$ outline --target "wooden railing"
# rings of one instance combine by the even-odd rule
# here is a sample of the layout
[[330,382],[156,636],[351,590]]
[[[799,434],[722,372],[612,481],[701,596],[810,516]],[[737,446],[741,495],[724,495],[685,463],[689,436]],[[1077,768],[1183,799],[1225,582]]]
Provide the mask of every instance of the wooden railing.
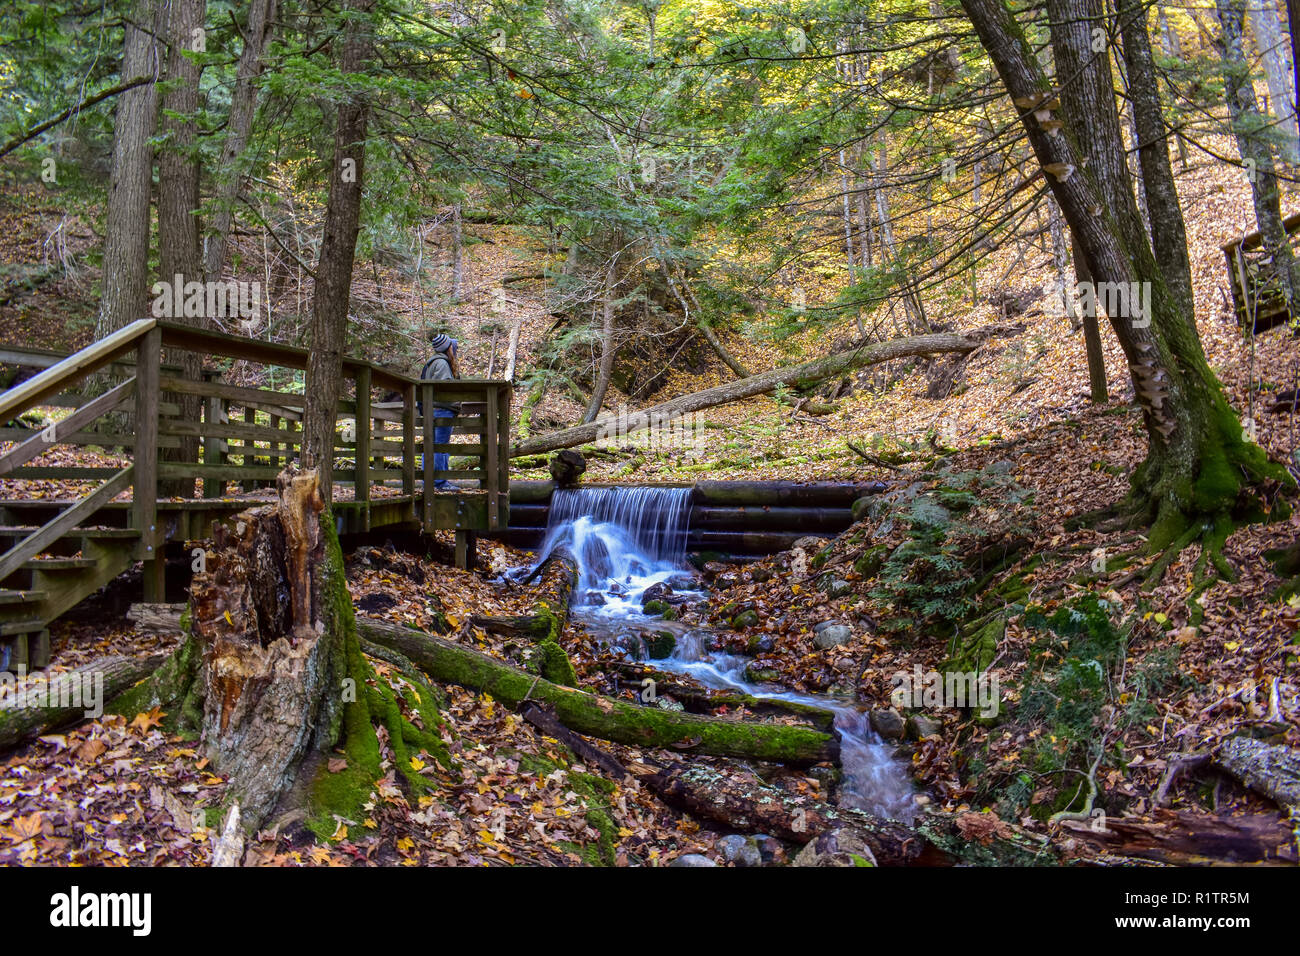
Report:
[[[1284,294],[1276,279],[1270,279],[1268,275],[1269,256],[1263,247],[1262,233],[1255,231],[1228,242],[1221,247],[1225,257],[1234,310],[1238,324],[1245,328],[1261,332],[1287,321],[1291,316]],[[1300,228],[1300,213],[1295,213],[1282,220],[1289,242]]]
[[[184,351],[284,369],[305,370],[309,353],[305,350],[144,319],[60,361],[47,353],[34,353],[32,364],[45,370],[0,395],[0,426],[5,426],[33,408],[55,404],[75,408],[70,415],[38,432],[6,426],[0,438],[21,441],[0,455],[0,478],[89,480],[101,482],[0,557],[0,580],[120,493],[131,491],[132,527],[140,533],[138,558],[153,563],[159,547],[157,513],[160,482],[200,482],[204,499],[227,498],[232,483],[245,493],[270,485],[285,463],[296,459],[302,447],[303,393],[237,385],[212,379],[190,380],[160,361],[165,348],[170,359]],[[499,530],[506,525],[508,489],[510,383],[490,380],[421,381],[375,364],[345,358],[332,471],[338,501],[341,487],[351,486],[355,501],[401,497],[409,519],[429,528],[451,528],[466,532]],[[116,469],[28,464],[53,446],[66,444],[131,448],[131,465]],[[198,443],[197,461],[180,461],[159,452]],[[454,418],[421,414],[435,403],[462,403]],[[93,375],[118,381],[102,395],[88,397]],[[201,410],[196,420],[183,418],[184,396],[196,396]],[[433,428],[451,426],[452,442],[435,444]],[[457,456],[446,470],[434,470],[436,452]],[[0,359],[21,359],[21,350],[0,346]],[[434,483],[445,480],[456,483],[452,493],[437,492]]]

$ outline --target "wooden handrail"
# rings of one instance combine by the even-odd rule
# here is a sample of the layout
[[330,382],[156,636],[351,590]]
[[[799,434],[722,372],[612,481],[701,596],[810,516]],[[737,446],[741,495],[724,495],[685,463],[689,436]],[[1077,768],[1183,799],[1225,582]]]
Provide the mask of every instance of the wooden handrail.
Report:
[[28,560],[36,556],[65,534],[90,517],[103,505],[131,485],[134,469],[134,465],[126,467],[37,530],[16,544],[0,558],[0,580],[15,572]]
[[51,445],[67,439],[83,426],[116,408],[133,394],[136,380],[132,378],[85,404],[53,426],[53,438],[48,437],[45,430],[0,455],[0,476],[7,474],[25,462],[38,455]]
[[[1222,252],[1229,253],[1239,247],[1244,251],[1248,251],[1262,244],[1262,233],[1257,230],[1229,241],[1221,246]],[[1300,211],[1283,218],[1283,227],[1288,235],[1300,229]]]
[[158,325],[156,319],[143,319],[132,323],[103,339],[90,345],[8,391],[0,394],[0,421],[6,421],[43,400],[62,391],[70,381],[84,377],[136,346],[138,340]]

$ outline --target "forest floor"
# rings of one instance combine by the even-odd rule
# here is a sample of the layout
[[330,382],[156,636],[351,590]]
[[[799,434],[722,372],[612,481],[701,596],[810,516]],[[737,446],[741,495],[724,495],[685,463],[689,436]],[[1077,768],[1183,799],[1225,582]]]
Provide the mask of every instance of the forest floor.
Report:
[[[1025,322],[1023,334],[986,343],[967,360],[953,395],[941,401],[922,397],[942,359],[865,372],[829,416],[807,417],[761,397],[701,414],[699,443],[689,448],[625,448],[591,459],[586,480],[690,481],[702,478],[882,480],[897,492],[821,552],[787,552],[743,568],[709,568],[709,604],[685,611],[685,619],[720,628],[720,644],[754,656],[753,671],[792,689],[844,695],[880,713],[889,709],[893,675],[966,662],[998,677],[1005,711],[993,721],[970,711],[917,709],[932,722],[898,746],[932,803],[948,809],[986,809],[1083,854],[1048,816],[1082,806],[1089,777],[1108,815],[1150,816],[1172,764],[1239,732],[1300,747],[1300,602],[1273,597],[1280,582],[1263,554],[1296,541],[1300,518],[1236,530],[1223,551],[1237,578],[1194,587],[1195,545],[1151,585],[1133,533],[1067,529],[1070,519],[1120,499],[1146,442],[1117,343],[1104,333],[1112,402],[1090,404],[1081,336],[1039,296],[1009,316],[989,304],[997,288],[980,285],[980,304],[944,314],[945,326],[967,329],[1005,320]],[[263,832],[250,845],[246,863],[291,865],[664,863],[688,853],[720,860],[721,829],[667,808],[633,781],[611,781],[490,698],[445,687],[441,730],[460,772],[416,756],[436,795],[409,799],[390,763],[363,820],[340,820],[335,838],[317,846],[291,827]],[[217,823],[203,811],[220,803],[223,785],[192,742],[167,736],[156,713],[105,717],[33,741],[0,763],[0,862],[205,863]],[[1189,232],[1201,338],[1232,402],[1273,457],[1300,473],[1295,413],[1269,410],[1271,393],[1300,386],[1300,354],[1289,328],[1244,339],[1226,310],[1221,242],[1244,231],[1250,217],[1248,186],[1237,174],[1202,165],[1179,176]],[[468,247],[467,300],[450,312],[395,270],[358,266],[363,350],[393,321],[410,341],[407,366],[420,364],[419,340],[435,321],[462,337],[467,374],[499,373],[508,325],[523,316],[519,368],[542,361],[550,317],[538,284],[514,283],[501,299],[502,277],[538,271],[547,254],[507,227],[467,226],[479,241]],[[1,327],[5,342],[69,349],[90,341],[95,287],[93,209],[76,212],[27,185],[0,202]],[[490,543],[478,574],[458,571],[428,558],[370,548],[350,556],[349,579],[359,609],[411,627],[431,627],[441,617],[458,640],[513,661],[518,648],[467,624],[471,614],[519,612],[531,592],[489,577],[530,561],[528,553]],[[140,635],[121,616],[127,582],[55,623],[55,671],[110,653],[147,654],[169,650],[169,640]],[[1162,803],[1173,809],[1233,815],[1277,814],[1277,807],[1207,767],[1172,780]],[[810,332],[773,346],[725,332],[727,346],[753,371],[825,352],[825,336]],[[980,273],[990,284],[1022,255],[1010,291],[1042,290],[1052,274],[1048,248],[1011,243]],[[576,625],[562,640],[586,688],[631,697],[609,674],[607,653]],[[731,373],[708,354],[663,376],[648,403],[729,380]],[[941,502],[942,543],[907,561],[899,550],[919,521],[917,501]],[[546,393],[531,415],[534,434],[577,421],[577,397],[558,389]],[[450,268],[446,245],[436,228],[428,241],[427,281],[445,289]],[[849,624],[851,640],[826,649],[813,644],[813,627],[827,620]],[[815,791],[827,785],[821,774],[778,774],[780,786]],[[305,299],[289,273],[275,288],[277,312]],[[664,757],[609,744],[626,767]],[[847,448],[850,440],[893,462],[893,468],[870,464]],[[1120,681],[1093,681],[1093,661],[1119,669]],[[658,370],[632,359],[630,382]],[[940,588],[921,568],[952,571]],[[376,661],[377,672],[400,689],[401,677]],[[998,559],[974,568],[962,562],[974,553]],[[40,273],[63,255],[71,270]],[[629,399],[613,392],[607,410]]]

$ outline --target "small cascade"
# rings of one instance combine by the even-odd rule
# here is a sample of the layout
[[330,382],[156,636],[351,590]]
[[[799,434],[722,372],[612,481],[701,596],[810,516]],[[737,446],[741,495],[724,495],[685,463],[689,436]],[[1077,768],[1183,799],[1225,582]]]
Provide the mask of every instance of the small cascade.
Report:
[[[546,535],[538,561],[560,547],[567,547],[578,561],[579,577],[574,616],[605,630],[654,621],[642,613],[642,594],[653,585],[667,581],[677,593],[693,591],[697,585],[684,560],[690,513],[691,488],[661,487],[558,489],[551,498]],[[911,820],[915,813],[912,784],[906,770],[871,728],[864,712],[841,700],[789,692],[745,681],[746,658],[709,650],[711,633],[701,628],[679,632],[673,656],[656,664],[689,676],[706,687],[740,690],[756,697],[804,702],[833,712],[841,741],[842,780],[840,803],[901,820]]]
[[687,487],[631,487],[623,488],[559,489],[552,495],[547,532],[539,555],[543,559],[558,547],[566,547],[574,554],[579,567],[578,603],[604,616],[622,616],[640,612],[641,596],[649,586],[685,575],[685,551],[689,522],[691,489]]

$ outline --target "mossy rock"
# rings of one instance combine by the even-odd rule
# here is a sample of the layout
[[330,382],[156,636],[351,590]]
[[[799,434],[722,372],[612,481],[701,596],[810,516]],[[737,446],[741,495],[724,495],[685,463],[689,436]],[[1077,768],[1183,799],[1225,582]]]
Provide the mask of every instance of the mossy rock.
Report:
[[772,683],[778,681],[779,675],[776,670],[768,667],[758,667],[754,665],[749,665],[745,671],[745,676],[746,680],[754,683]]
[[889,546],[881,544],[872,546],[864,551],[854,562],[853,567],[855,572],[861,575],[863,579],[870,579],[876,577],[879,573],[889,555]]
[[750,609],[746,609],[736,614],[729,620],[732,627],[740,629],[755,626],[759,623],[759,616],[756,610]]
[[665,659],[671,656],[675,649],[676,643],[676,636],[670,631],[663,630],[649,633],[645,639],[648,656],[652,659]]
[[652,616],[658,616],[668,620],[676,620],[678,616],[677,608],[666,601],[660,600],[652,600],[643,605],[642,611],[647,615]]

